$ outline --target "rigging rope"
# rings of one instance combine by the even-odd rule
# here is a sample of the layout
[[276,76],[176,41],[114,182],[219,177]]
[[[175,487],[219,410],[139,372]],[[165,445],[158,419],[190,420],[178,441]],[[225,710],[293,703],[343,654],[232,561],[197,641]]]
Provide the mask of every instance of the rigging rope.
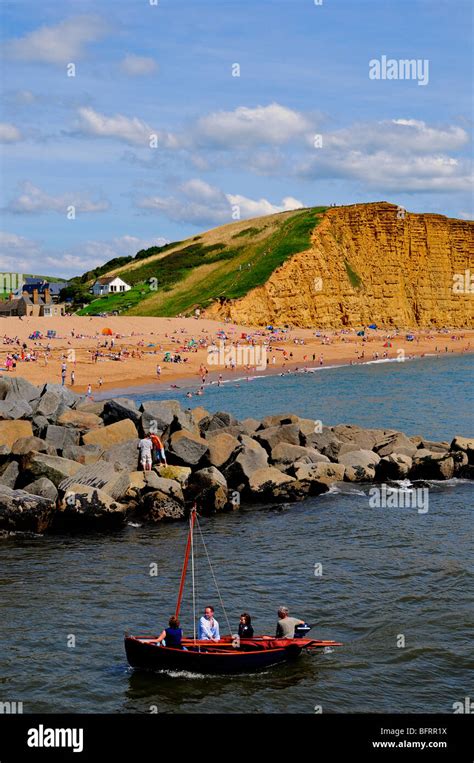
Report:
[[191,531],[191,561],[192,583],[193,609],[193,629],[194,643],[196,643],[196,597],[195,574],[195,568],[194,549],[194,545],[193,534]]
[[232,630],[222,599],[217,581],[207,549],[199,521],[196,514],[196,521],[200,534],[202,543],[204,548],[211,572],[217,592],[221,607],[225,618],[229,633],[232,634]]

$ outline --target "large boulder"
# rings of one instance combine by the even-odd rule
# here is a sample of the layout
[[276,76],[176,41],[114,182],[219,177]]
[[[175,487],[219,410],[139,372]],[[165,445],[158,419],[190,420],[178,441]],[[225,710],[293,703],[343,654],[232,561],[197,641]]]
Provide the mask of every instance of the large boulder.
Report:
[[448,453],[436,453],[423,449],[419,449],[414,456],[410,476],[411,479],[429,480],[445,480],[450,479],[454,476],[455,468],[455,463],[453,457]]
[[456,436],[452,441],[450,448],[450,450],[455,451],[462,451],[466,453],[468,457],[469,464],[474,464],[474,438]]
[[168,496],[181,503],[184,503],[184,499],[182,487],[178,481],[161,477],[153,470],[150,471],[142,472],[145,485],[144,486],[144,490],[159,491]]
[[207,462],[212,466],[219,468],[224,467],[234,454],[241,446],[240,442],[233,436],[226,432],[214,431],[210,437],[206,438],[206,442],[209,450],[207,457]]
[[412,459],[410,456],[394,453],[388,456],[384,456],[377,465],[376,470],[376,474],[377,480],[384,482],[387,480],[402,480],[407,478],[412,468]]
[[192,471],[190,467],[175,465],[165,465],[161,464],[155,466],[153,470],[161,477],[178,482],[183,487],[186,485],[191,475]]
[[19,473],[19,464],[15,461],[11,461],[2,472],[0,476],[0,484],[5,485],[13,489],[18,479]]
[[174,416],[171,424],[169,428],[169,434],[183,430],[190,432],[198,436],[200,435],[200,429],[193,416],[191,410],[179,410]]
[[294,469],[294,473],[297,480],[302,481],[306,481],[323,485],[330,485],[336,482],[343,481],[345,473],[345,466],[342,464],[327,462],[314,463],[316,464],[302,463],[295,464]]
[[32,422],[20,419],[18,420],[4,420],[0,421],[0,445],[5,445],[11,448],[16,441],[21,438],[33,436]]
[[259,500],[271,497],[276,487],[290,483],[295,482],[294,478],[289,476],[272,466],[267,466],[262,468],[254,470],[249,477],[247,494],[250,498]]
[[188,498],[195,501],[198,507],[199,512],[206,515],[212,514],[230,507],[228,499],[227,483],[221,472],[213,466],[199,470],[192,475],[192,481],[187,491]]
[[256,432],[259,427],[261,423],[257,419],[251,418],[246,418],[240,424],[244,434],[251,436]]
[[376,453],[381,457],[392,455],[394,453],[406,455],[413,457],[417,449],[416,444],[411,441],[405,434],[398,432],[393,432],[386,435],[376,443],[373,448]]
[[22,437],[15,441],[11,449],[11,454],[14,456],[18,456],[25,455],[34,451],[48,453],[51,455],[56,455],[54,447],[52,447],[41,438],[33,436],[26,437]]
[[64,396],[57,389],[50,389],[44,393],[34,407],[34,412],[35,416],[43,416],[49,420],[47,421],[55,421],[60,414],[65,411],[67,407]]
[[358,450],[340,454],[337,461],[346,467],[344,477],[346,481],[354,482],[371,481],[375,478],[376,468],[380,460],[380,456],[371,451],[365,450]]
[[270,460],[276,467],[284,471],[293,466],[295,462],[315,463],[322,462],[329,462],[329,459],[314,449],[292,444],[285,442],[281,442],[272,449]]
[[384,437],[384,430],[372,430],[366,429],[353,425],[337,425],[332,429],[335,435],[342,444],[339,450],[339,454],[346,452],[361,450],[372,450],[377,442]]
[[164,401],[149,401],[143,402],[139,409],[142,411],[141,424],[143,433],[153,432],[162,434],[166,428],[170,426],[174,417],[180,410],[180,403],[175,400],[166,400]]
[[141,420],[141,414],[133,400],[126,398],[117,398],[115,399],[106,401],[103,411],[102,416],[105,425],[116,423],[125,419],[129,419],[138,427]]
[[31,417],[33,413],[33,410],[30,404],[26,401],[21,399],[15,398],[7,400],[0,400],[0,419],[9,419],[11,420]]
[[134,471],[140,468],[139,459],[139,453],[138,446],[139,440],[136,438],[112,446],[103,452],[102,457],[104,460],[118,465],[122,468],[128,471]]
[[66,427],[58,426],[54,424],[49,424],[46,431],[45,438],[47,443],[53,446],[56,450],[61,451],[66,447],[69,446],[79,445],[81,434],[79,430]]
[[64,480],[75,475],[82,466],[74,461],[57,456],[53,456],[42,453],[33,452],[21,457],[20,463],[21,467],[21,473],[23,481],[30,481],[35,478],[46,477],[52,481],[57,486]]
[[300,445],[299,426],[295,423],[290,423],[266,428],[258,430],[253,437],[260,444],[265,448],[269,455],[279,443],[284,442],[296,445]]
[[120,500],[127,492],[130,486],[129,472],[125,470],[116,468],[114,464],[101,460],[95,463],[82,466],[78,464],[78,468],[71,477],[66,478],[59,483],[59,490],[64,493],[71,489],[72,484],[87,486],[101,491],[105,493],[115,500]]
[[300,419],[299,425],[300,429],[300,436],[301,444],[315,449],[327,457],[332,461],[336,461],[341,447],[343,443],[335,434],[331,428],[326,426],[320,427],[316,421],[311,419]]
[[45,477],[42,477],[26,485],[23,489],[25,492],[45,498],[55,502],[58,495],[58,490],[52,481]]
[[239,490],[241,490],[248,486],[250,477],[254,471],[264,468],[268,466],[268,455],[265,449],[257,442],[246,435],[241,435],[241,442],[242,446],[233,460],[223,469],[223,473],[229,485]]
[[85,445],[79,446],[73,445],[71,446],[66,446],[62,451],[62,457],[72,460],[84,465],[96,463],[102,456],[104,452],[100,446],[96,445]]
[[182,520],[185,516],[185,512],[184,507],[181,503],[160,491],[154,491],[143,495],[138,514],[149,522],[154,522]]
[[387,480],[403,480],[407,478],[411,470],[413,462],[411,456],[406,456],[401,453],[393,453],[389,456],[385,456],[379,460],[376,470],[377,480],[384,482]]
[[105,450],[117,444],[138,438],[138,432],[133,422],[128,418],[103,427],[89,431],[82,436],[83,444],[91,444],[98,445]]
[[299,424],[299,417],[293,414],[273,414],[265,417],[260,423],[258,428],[259,430],[275,427],[279,427],[283,425],[292,424]]
[[107,401],[101,401],[91,400],[87,398],[82,398],[75,403],[73,407],[74,410],[83,412],[88,413],[92,413],[99,417],[102,415],[106,402]]
[[180,465],[189,465],[196,466],[208,453],[208,443],[201,437],[185,430],[174,432],[169,440],[168,455],[170,462]]
[[49,422],[47,418],[41,414],[37,416],[33,416],[32,422],[34,435],[41,438],[45,436]]
[[21,400],[29,402],[37,400],[40,396],[40,389],[22,377],[13,377],[8,380],[8,388],[6,389],[6,393],[3,399],[7,400]]
[[121,528],[125,523],[128,511],[127,506],[119,503],[106,493],[97,488],[80,484],[72,483],[58,504],[58,511],[54,514],[53,530],[62,532],[66,531],[99,530],[112,530]]
[[230,413],[219,411],[212,415],[204,418],[199,423],[201,434],[221,429],[225,430],[231,427],[238,427],[240,422]]
[[83,397],[66,386],[54,383],[46,383],[43,388],[41,394],[43,396],[51,392],[52,393],[59,395],[62,401],[66,407],[70,407],[80,401]]
[[83,432],[103,426],[103,420],[95,413],[82,410],[72,409],[67,409],[57,417],[57,424],[63,427],[70,427],[79,430]]
[[195,407],[197,408],[189,409],[194,421],[197,425],[205,418],[211,415],[205,408],[201,406]]
[[417,444],[417,449],[425,449],[431,452],[436,452],[445,453],[450,450],[450,444],[446,441],[433,441],[421,438],[419,444]]
[[39,533],[45,532],[50,526],[55,510],[55,504],[52,500],[31,494],[22,490],[16,490],[4,485],[0,485],[0,530],[9,532],[16,531]]

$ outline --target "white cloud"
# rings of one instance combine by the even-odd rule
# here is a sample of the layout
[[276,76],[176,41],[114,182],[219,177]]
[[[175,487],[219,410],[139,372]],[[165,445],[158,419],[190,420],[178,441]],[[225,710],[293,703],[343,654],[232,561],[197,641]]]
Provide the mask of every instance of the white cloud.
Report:
[[198,120],[196,127],[197,132],[196,141],[231,148],[246,145],[255,145],[263,143],[274,144],[286,143],[303,135],[311,128],[311,124],[307,117],[300,113],[275,103],[265,106],[259,106],[252,108],[242,106],[231,112],[223,111],[212,113]]
[[48,251],[40,243],[10,232],[0,232],[0,272],[31,273],[43,275],[53,275],[66,278],[76,276],[103,264],[107,261],[120,256],[133,256],[142,249],[146,249],[152,246],[162,246],[170,241],[162,237],[144,239],[126,234],[106,241],[91,240],[75,245],[70,251]]
[[323,136],[323,147],[341,150],[360,150],[365,149],[370,151],[383,150],[392,150],[398,152],[412,152],[427,153],[443,151],[456,151],[468,144],[469,138],[467,131],[460,127],[451,125],[443,128],[431,127],[421,120],[399,118],[370,123],[357,123],[351,126]]
[[92,213],[106,211],[109,207],[108,201],[94,201],[81,194],[73,193],[67,193],[57,196],[50,195],[45,192],[28,181],[23,186],[23,192],[16,198],[10,201],[7,208],[10,212],[21,214],[34,214],[54,211],[65,216],[69,207],[74,206],[76,212],[81,213]]
[[131,76],[141,76],[151,74],[157,70],[157,65],[154,59],[150,57],[144,57],[131,54],[127,54],[121,63],[121,69],[127,74]]
[[65,64],[79,61],[84,55],[86,45],[98,41],[106,34],[107,26],[101,18],[95,15],[83,15],[70,18],[53,26],[43,26],[18,39],[10,41],[6,46],[6,53],[15,59],[30,62],[36,62],[54,64]]
[[41,274],[38,270],[41,260],[41,246],[36,242],[14,233],[0,231],[0,269],[2,272],[29,273],[36,273]]
[[0,123],[0,143],[8,143],[17,142],[21,140],[21,134],[19,129],[14,125],[10,123]]
[[418,192],[457,192],[469,190],[472,181],[468,160],[448,154],[464,148],[470,139],[465,129],[452,125],[441,128],[428,126],[424,121],[400,118],[373,123],[357,124],[322,136],[322,148],[313,148],[312,157],[301,160],[295,171],[297,175],[314,178],[335,178],[361,181],[370,188],[380,191]]
[[178,196],[157,196],[145,197],[138,201],[137,206],[142,209],[162,213],[171,220],[182,223],[190,223],[203,226],[224,224],[233,221],[233,214],[238,210],[241,219],[260,216],[303,207],[302,202],[289,196],[284,198],[280,204],[274,204],[264,198],[256,200],[240,195],[224,193],[222,190],[199,179],[193,179],[181,184],[177,189]]
[[158,147],[175,148],[178,144],[176,139],[172,134],[158,131],[143,121],[135,117],[130,118],[120,114],[109,116],[100,113],[89,107],[82,107],[78,109],[79,115],[78,131],[84,134],[105,138],[113,138],[131,144],[149,148],[151,136],[157,136]]

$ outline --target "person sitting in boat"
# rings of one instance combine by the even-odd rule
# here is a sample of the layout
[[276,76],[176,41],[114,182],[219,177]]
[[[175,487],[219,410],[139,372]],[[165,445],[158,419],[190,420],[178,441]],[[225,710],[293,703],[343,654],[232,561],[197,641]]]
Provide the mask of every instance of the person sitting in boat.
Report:
[[220,641],[219,625],[217,620],[214,617],[214,608],[211,606],[206,606],[204,616],[201,617],[199,621],[198,634],[198,639],[203,640]]
[[281,606],[278,610],[278,619],[276,631],[276,638],[291,639],[295,637],[295,628],[297,625],[304,624],[304,621],[293,617],[289,617],[289,611],[287,607]]
[[174,616],[169,617],[169,627],[163,630],[157,639],[157,643],[163,643],[164,646],[171,648],[183,649],[182,642],[182,631],[179,620]]
[[253,628],[251,624],[251,616],[247,613],[241,613],[240,620],[238,630],[238,634],[241,639],[249,638],[253,638],[254,632]]

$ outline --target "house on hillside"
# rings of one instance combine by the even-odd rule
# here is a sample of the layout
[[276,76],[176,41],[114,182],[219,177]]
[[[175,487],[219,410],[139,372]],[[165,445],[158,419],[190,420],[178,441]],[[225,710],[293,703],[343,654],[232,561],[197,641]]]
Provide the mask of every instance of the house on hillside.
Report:
[[131,289],[131,286],[117,276],[111,276],[109,277],[102,277],[98,278],[91,289],[91,292],[96,296],[101,296],[127,292]]
[[65,315],[65,304],[53,301],[47,287],[42,298],[38,293],[38,289],[34,289],[31,297],[26,290],[20,297],[16,298],[11,293],[9,300],[0,303],[0,317],[21,317],[26,316],[41,317],[55,317]]

